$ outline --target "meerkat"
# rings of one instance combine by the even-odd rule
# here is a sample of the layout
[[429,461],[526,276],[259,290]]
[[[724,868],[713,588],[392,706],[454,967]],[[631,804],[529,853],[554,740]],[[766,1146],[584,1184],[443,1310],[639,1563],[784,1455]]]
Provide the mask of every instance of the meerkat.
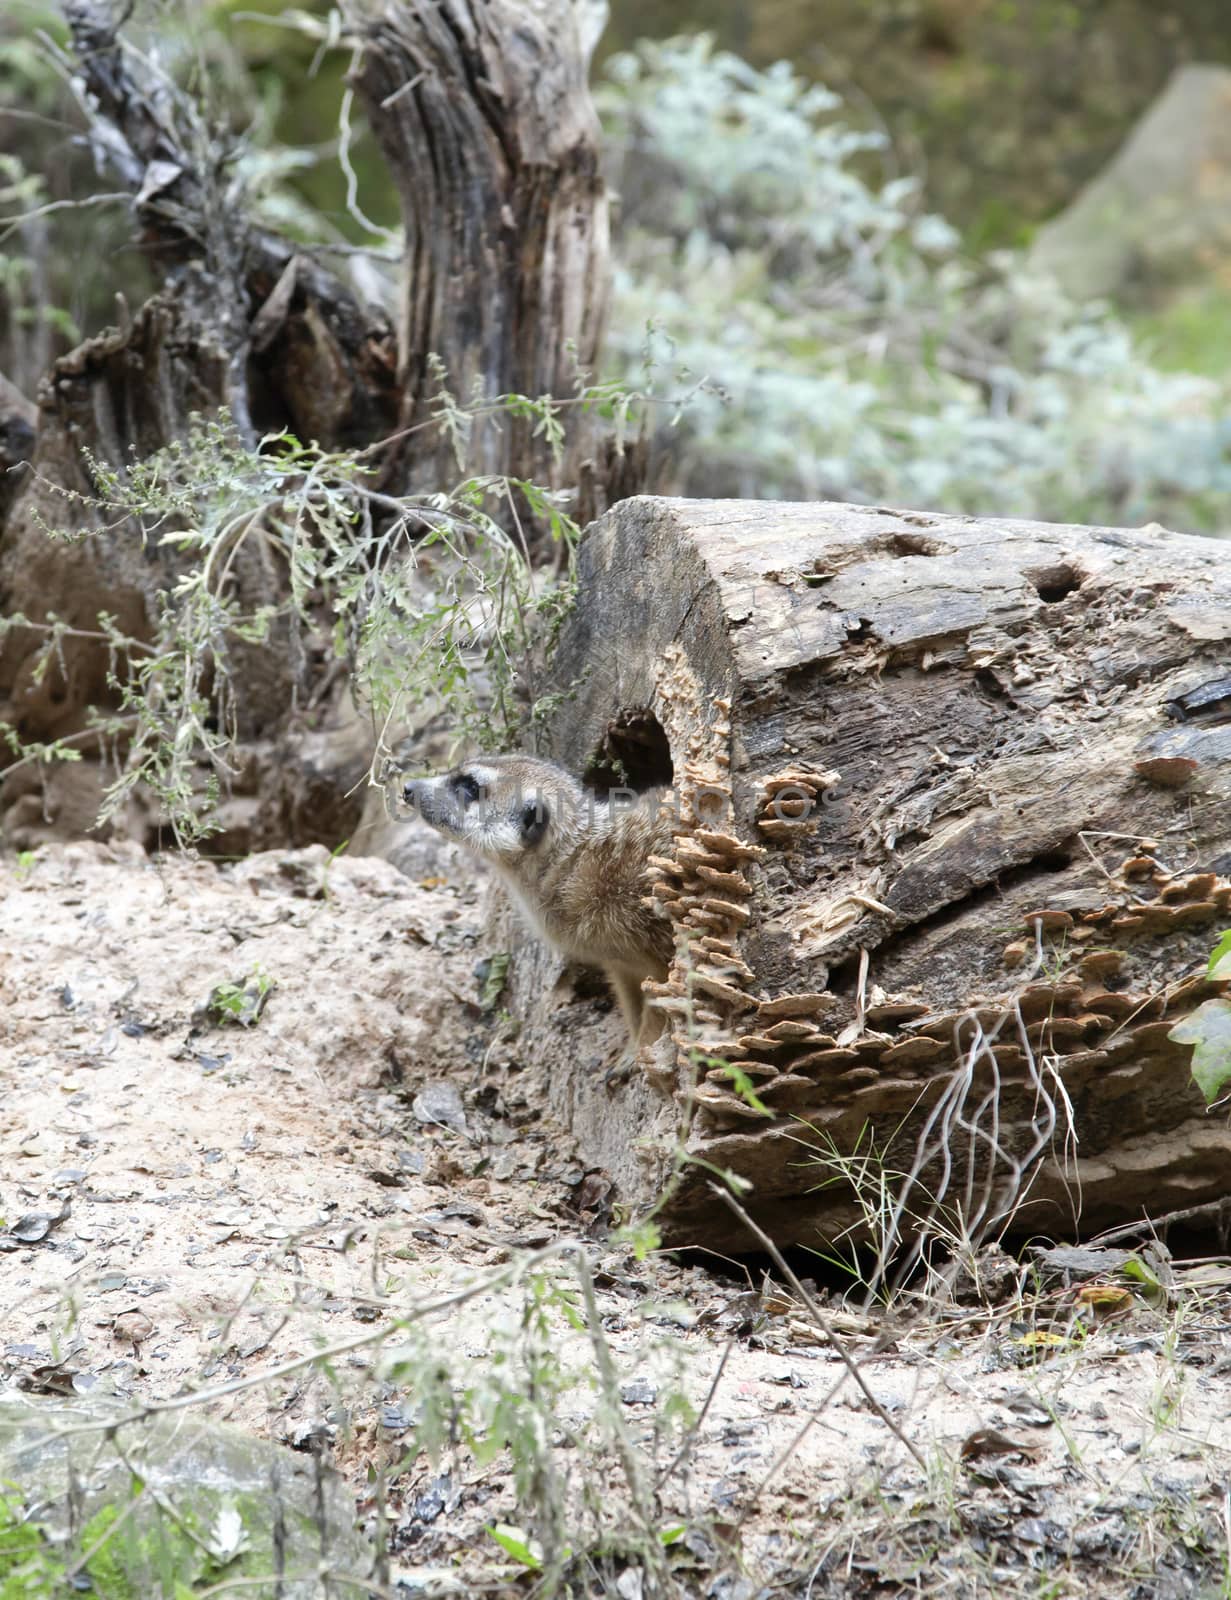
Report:
[[603,970],[625,1018],[634,1052],[662,1032],[662,1013],[646,1009],[641,985],[647,979],[664,980],[673,952],[672,924],[663,913],[648,902],[647,858],[671,851],[670,819],[662,814],[662,789],[635,795],[623,790],[607,799],[599,798],[563,769],[545,760],[520,755],[478,757],[441,776],[406,781],[403,798],[429,825],[492,865],[531,929],[568,959]]

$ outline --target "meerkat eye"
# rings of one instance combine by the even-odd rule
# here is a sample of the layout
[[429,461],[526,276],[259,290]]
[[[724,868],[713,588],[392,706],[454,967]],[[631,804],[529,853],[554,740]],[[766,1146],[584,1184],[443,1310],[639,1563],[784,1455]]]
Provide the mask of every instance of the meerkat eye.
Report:
[[486,795],[486,788],[471,773],[461,773],[451,782],[454,793],[458,795],[466,805],[483,799]]
[[550,817],[546,804],[542,800],[528,801],[523,807],[520,818],[520,826],[524,841],[530,845],[537,843],[543,836],[546,831]]

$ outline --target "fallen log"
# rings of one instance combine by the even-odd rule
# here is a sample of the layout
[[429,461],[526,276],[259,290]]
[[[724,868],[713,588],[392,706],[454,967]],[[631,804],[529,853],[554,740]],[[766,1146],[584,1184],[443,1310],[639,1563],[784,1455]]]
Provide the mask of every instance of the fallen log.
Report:
[[709,1188],[714,1167],[749,1180],[748,1212],[782,1244],[877,1238],[889,1216],[904,1235],[921,1219],[956,1234],[1082,1232],[1215,1199],[1231,1186],[1231,1138],[1225,1112],[1208,1112],[1189,1075],[1191,1050],[1168,1040],[1173,1023],[1220,989],[1203,976],[1216,931],[1231,924],[1231,557],[1227,544],[1165,532],[1048,525],[847,506],[639,499],[616,506],[585,536],[578,603],[561,637],[549,691],[561,697],[544,752],[598,784],[671,785],[678,812],[673,858],[656,869],[652,889],[677,923],[677,962],[653,999],[669,1016],[668,1035],[625,1085],[608,1087],[571,1035],[570,1010],[524,975],[518,988],[528,1039],[587,1161],[607,1168],[634,1210],[668,1196],[658,1216],[668,1241],[738,1249],[750,1242]]

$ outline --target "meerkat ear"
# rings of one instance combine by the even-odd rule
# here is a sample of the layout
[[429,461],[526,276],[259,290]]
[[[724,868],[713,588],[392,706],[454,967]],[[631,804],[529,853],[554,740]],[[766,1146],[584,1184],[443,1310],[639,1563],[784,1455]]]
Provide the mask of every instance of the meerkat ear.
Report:
[[529,846],[537,844],[545,834],[550,818],[550,814],[545,801],[540,800],[530,801],[523,807],[520,818],[520,824],[523,841]]

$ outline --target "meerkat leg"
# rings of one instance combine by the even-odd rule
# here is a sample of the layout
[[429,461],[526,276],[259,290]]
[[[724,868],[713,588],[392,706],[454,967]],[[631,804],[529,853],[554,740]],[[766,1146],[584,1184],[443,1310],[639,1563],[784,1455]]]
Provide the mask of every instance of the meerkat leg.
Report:
[[626,970],[612,968],[606,970],[606,976],[619,1003],[629,1036],[627,1045],[620,1057],[604,1074],[604,1084],[609,1090],[628,1081],[634,1068],[637,1056],[644,1004],[640,988],[640,979]]
[[647,1004],[642,997],[642,1020],[636,1042],[636,1048],[638,1052],[657,1041],[667,1029],[668,1018],[664,1012],[654,1005]]
[[653,1044],[666,1031],[667,1017],[658,1008],[646,1004],[641,986],[645,978],[654,974],[637,970],[611,968],[607,974],[621,1007],[629,1034],[629,1046],[620,1062],[608,1072],[606,1080],[609,1084],[626,1079],[640,1052]]
[[630,1046],[634,1053],[639,1045],[645,1011],[640,976],[625,969],[612,968],[608,970],[607,976],[618,1001],[628,1030]]

